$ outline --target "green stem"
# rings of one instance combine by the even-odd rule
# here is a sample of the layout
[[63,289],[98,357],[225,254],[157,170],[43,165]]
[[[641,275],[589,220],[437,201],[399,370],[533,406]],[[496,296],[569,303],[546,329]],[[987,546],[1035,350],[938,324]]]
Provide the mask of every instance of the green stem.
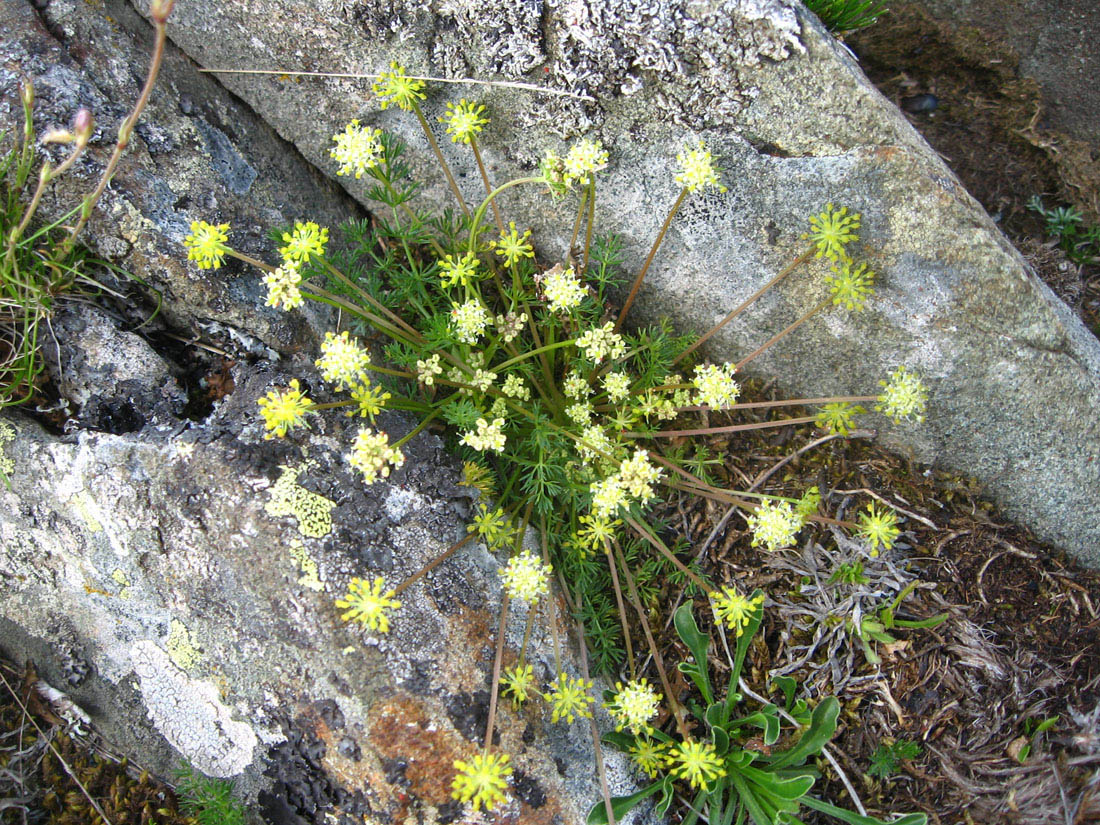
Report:
[[585,208],[589,192],[587,188],[581,194],[581,195],[569,244],[565,255],[567,262],[571,265],[573,261],[573,253],[579,233],[582,220],[585,212]]
[[405,444],[421,432],[429,425],[429,423],[440,415],[440,410],[434,410],[431,414],[427,416],[409,433],[400,439],[392,445],[393,450],[399,448]]
[[498,371],[505,369],[528,358],[550,351],[562,348],[573,344],[575,339],[569,339],[555,343],[544,345],[538,348],[527,351],[502,363],[495,366],[494,369]]
[[476,240],[479,233],[479,229],[485,213],[491,203],[503,192],[512,187],[529,183],[539,183],[542,179],[538,177],[525,177],[511,180],[499,186],[489,194],[474,213],[471,225],[468,252],[472,254],[476,253]]
[[423,341],[423,337],[418,331],[403,320],[366,291],[353,282],[343,273],[335,267],[326,259],[321,256],[320,260],[326,270],[341,283],[355,292],[358,296],[412,336],[412,340]]
[[758,422],[747,424],[681,430],[657,431],[646,433],[624,433],[624,437],[637,438],[669,438],[685,436],[695,436],[746,431],[794,425],[799,425],[816,421],[816,415],[797,418],[773,421]]
[[595,182],[593,177],[590,182],[589,186],[588,209],[583,260],[581,271],[583,273],[587,273],[590,257],[590,253],[594,219],[595,195]]

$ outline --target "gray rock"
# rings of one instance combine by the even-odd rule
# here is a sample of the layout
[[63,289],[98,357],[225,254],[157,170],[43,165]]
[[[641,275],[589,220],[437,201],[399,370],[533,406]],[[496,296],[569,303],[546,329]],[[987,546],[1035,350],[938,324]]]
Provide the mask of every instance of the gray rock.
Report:
[[[315,310],[289,322],[283,313],[264,307],[260,272],[233,260],[218,270],[201,271],[187,261],[183,241],[193,220],[231,223],[231,242],[248,253],[275,261],[266,232],[309,216],[333,225],[359,213],[356,205],[303,161],[299,154],[175,48],[170,47],[150,102],[113,181],[82,238],[94,252],[160,292],[162,318],[186,335],[199,333],[214,320],[224,328],[242,329],[276,349],[316,348],[315,328],[329,315]],[[152,30],[125,1],[93,6],[68,0],[51,1],[41,12],[22,0],[1,0],[0,11],[0,123],[21,124],[18,84],[21,75],[33,78],[36,92],[35,123],[40,135],[46,128],[67,126],[80,106],[91,108],[98,124],[88,154],[45,197],[39,216],[56,220],[75,207],[98,180],[120,123],[136,99],[148,65]],[[147,316],[157,305],[155,296],[150,295]],[[52,147],[50,157],[61,158],[61,147]]]
[[[695,133],[705,137],[725,171],[729,193],[693,197],[677,220],[650,274],[637,318],[671,315],[679,325],[703,331],[802,251],[806,218],[830,201],[846,204],[865,216],[858,253],[878,274],[878,294],[861,317],[827,311],[752,365],[753,372],[778,378],[791,394],[876,393],[879,381],[899,363],[917,369],[932,387],[928,420],[922,428],[897,428],[878,421],[884,441],[943,468],[975,475],[1007,514],[1092,565],[1100,564],[1100,524],[1094,516],[1100,484],[1100,448],[1095,411],[1100,403],[1100,346],[1074,316],[1041,284],[983,211],[897,111],[870,85],[849,55],[795,4],[774,0],[736,0],[648,5],[629,2],[475,6],[360,2],[306,5],[291,0],[268,0],[260,5],[181,6],[172,20],[172,37],[200,64],[211,67],[378,72],[396,59],[418,74],[530,81],[591,96],[591,102],[500,88],[434,86],[424,107],[431,120],[449,98],[477,96],[488,104],[494,123],[482,146],[497,182],[528,172],[542,151],[586,130],[611,149],[611,167],[600,179],[599,227],[624,234],[626,262],[636,269],[676,193],[670,168],[676,153]],[[416,174],[428,180],[424,198],[446,203],[447,191],[410,117],[372,105],[366,81],[304,79],[299,85],[268,76],[225,74],[221,79],[319,167],[334,171],[327,154],[332,134],[354,116],[409,137]],[[791,278],[712,342],[711,357],[735,361],[824,297],[823,268],[815,265]],[[572,200],[559,207],[530,189],[501,197],[506,214],[534,227],[547,260],[564,254]],[[445,145],[467,199],[477,202],[479,177],[464,153]],[[347,189],[362,200],[366,188],[348,180]]]
[[[42,678],[68,692],[110,742],[154,771],[169,774],[183,756],[208,775],[233,777],[258,810],[370,814],[382,821],[452,821],[462,810],[449,796],[454,760],[477,754],[484,736],[501,597],[496,557],[472,543],[402,593],[388,635],[343,622],[334,601],[345,594],[350,578],[382,576],[392,588],[466,534],[467,514],[476,492],[456,485],[459,474],[436,437],[421,434],[407,445],[408,463],[388,480],[366,488],[341,456],[357,424],[335,411],[314,417],[312,431],[287,440],[265,441],[253,419],[257,398],[288,374],[270,369],[236,373],[237,388],[203,427],[158,428],[120,435],[90,432],[60,439],[19,418],[0,418],[0,460],[11,463],[11,489],[0,488],[0,646],[8,657],[35,659]],[[518,773],[504,815],[511,820],[579,823],[599,796],[587,723],[551,725],[547,704],[535,700],[518,712],[502,700],[495,728]],[[545,684],[555,668],[547,624],[537,621],[528,658]],[[505,664],[514,664],[524,632],[525,611],[509,612]],[[622,756],[605,752],[615,792],[630,793],[633,787]],[[410,422],[392,415],[380,422],[395,437],[409,430]],[[575,650],[563,652],[568,671],[577,673]],[[553,603],[559,623],[567,618],[563,604]]]

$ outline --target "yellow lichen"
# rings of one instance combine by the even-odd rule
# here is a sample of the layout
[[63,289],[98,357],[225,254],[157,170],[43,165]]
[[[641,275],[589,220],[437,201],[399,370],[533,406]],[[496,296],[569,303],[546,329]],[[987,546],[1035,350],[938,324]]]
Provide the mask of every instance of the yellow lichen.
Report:
[[4,445],[14,440],[15,436],[15,431],[6,421],[0,421],[0,478],[5,478],[11,475],[14,471],[14,460],[5,455],[3,449]]
[[197,665],[201,658],[201,651],[196,645],[187,627],[179,619],[173,619],[170,624],[169,634],[166,644],[168,655],[176,666],[185,671],[192,669]]
[[127,599],[131,598],[130,583],[125,574],[121,568],[117,568],[112,572],[111,577],[116,583],[120,585],[120,589],[118,595],[120,598]]
[[101,532],[103,528],[96,515],[98,506],[94,500],[86,490],[80,490],[70,500],[73,509],[85,524],[91,533]]
[[318,591],[323,590],[323,585],[320,581],[316,562],[310,558],[302,542],[297,540],[292,540],[289,547],[290,553],[302,572],[302,575],[298,578],[297,583],[311,590]]
[[336,506],[334,502],[320,495],[307,490],[296,483],[296,479],[303,468],[293,468],[282,466],[283,473],[269,491],[270,499],[264,509],[269,515],[277,517],[291,515],[297,519],[299,532],[305,537],[320,538],[328,534],[332,529],[331,510]]

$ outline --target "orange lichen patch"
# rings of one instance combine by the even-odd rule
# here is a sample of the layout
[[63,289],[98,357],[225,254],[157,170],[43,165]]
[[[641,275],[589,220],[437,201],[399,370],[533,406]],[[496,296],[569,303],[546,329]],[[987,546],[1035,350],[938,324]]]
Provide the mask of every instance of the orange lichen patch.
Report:
[[400,696],[371,708],[369,740],[381,759],[401,759],[407,766],[403,774],[410,784],[408,790],[422,800],[436,806],[444,804],[451,799],[451,783],[454,773],[453,762],[470,756],[471,746],[463,740],[445,723],[441,724],[433,722],[429,710],[419,701],[409,696]]

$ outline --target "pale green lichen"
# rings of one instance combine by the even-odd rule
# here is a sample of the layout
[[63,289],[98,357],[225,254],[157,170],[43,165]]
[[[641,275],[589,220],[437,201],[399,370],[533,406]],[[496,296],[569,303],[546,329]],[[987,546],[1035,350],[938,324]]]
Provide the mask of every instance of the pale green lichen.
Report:
[[320,495],[309,491],[297,484],[297,477],[305,467],[295,468],[282,466],[283,473],[269,491],[270,500],[265,506],[265,512],[272,516],[293,516],[297,519],[299,532],[305,537],[320,538],[328,534],[332,527],[331,512],[336,503]]
[[15,431],[6,421],[0,421],[0,480],[9,477],[14,471],[14,460],[4,454],[3,446],[15,440]]
[[120,568],[116,568],[111,574],[111,578],[121,586],[118,595],[120,598],[127,599],[131,598],[130,583],[124,571]]
[[310,558],[302,542],[298,540],[292,540],[289,547],[290,554],[301,570],[302,574],[297,581],[299,585],[315,591],[321,591],[324,587],[320,580],[317,563]]
[[195,667],[201,659],[201,651],[196,645],[187,627],[178,619],[172,619],[166,644],[168,654],[174,664],[182,670],[187,671]]
[[72,508],[85,524],[91,533],[100,533],[104,528],[97,517],[98,505],[86,490],[80,490],[69,500]]

